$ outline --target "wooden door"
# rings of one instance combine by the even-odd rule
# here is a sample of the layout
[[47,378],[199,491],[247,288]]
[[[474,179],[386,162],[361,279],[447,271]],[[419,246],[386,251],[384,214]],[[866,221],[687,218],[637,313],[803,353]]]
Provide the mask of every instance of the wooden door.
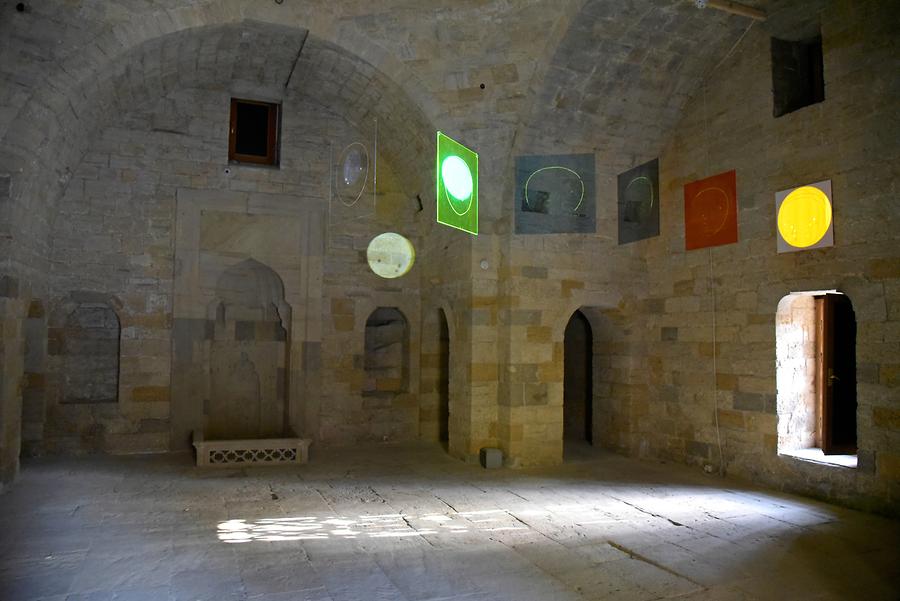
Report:
[[817,438],[824,454],[852,454],[856,452],[856,412],[857,408],[855,350],[856,329],[855,316],[851,305],[846,296],[838,294],[828,294],[816,298],[816,323],[817,357],[816,373],[818,405],[817,418]]

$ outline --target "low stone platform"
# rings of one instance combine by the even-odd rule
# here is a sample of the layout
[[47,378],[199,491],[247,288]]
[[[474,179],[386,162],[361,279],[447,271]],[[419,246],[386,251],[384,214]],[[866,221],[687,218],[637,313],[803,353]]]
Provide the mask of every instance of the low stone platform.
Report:
[[311,443],[311,439],[291,438],[228,440],[206,440],[201,433],[194,432],[193,445],[196,450],[196,466],[201,467],[233,467],[247,465],[268,465],[305,464],[308,460],[308,448]]

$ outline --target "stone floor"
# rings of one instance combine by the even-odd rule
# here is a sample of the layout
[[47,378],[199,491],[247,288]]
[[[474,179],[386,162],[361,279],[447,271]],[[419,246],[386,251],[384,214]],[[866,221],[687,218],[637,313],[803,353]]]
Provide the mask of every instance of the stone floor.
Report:
[[381,600],[536,601],[589,599],[634,600],[669,598],[725,601],[743,599],[900,599],[900,523],[795,497],[755,490],[681,467],[638,462],[613,455],[581,451],[575,460],[553,470],[485,470],[450,459],[435,445],[375,447],[314,453],[310,465],[292,469],[264,468],[242,471],[197,471],[187,455],[40,460],[26,463],[19,483],[0,499],[0,598],[4,601],[48,600],[373,601]]

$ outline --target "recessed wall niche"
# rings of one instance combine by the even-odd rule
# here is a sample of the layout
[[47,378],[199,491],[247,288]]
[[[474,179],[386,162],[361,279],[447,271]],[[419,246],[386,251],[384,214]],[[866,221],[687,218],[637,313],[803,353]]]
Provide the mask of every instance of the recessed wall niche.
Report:
[[60,354],[62,361],[62,390],[61,403],[116,403],[118,399],[120,334],[121,328],[117,314],[109,304],[102,302],[85,302],[76,305],[66,318],[62,331]]
[[177,193],[176,267],[174,283],[171,432],[173,448],[188,448],[192,433],[202,433],[206,440],[282,435],[303,436],[316,431],[316,410],[321,387],[315,379],[321,350],[320,325],[324,217],[321,206],[289,195],[179,189]]
[[390,394],[406,391],[409,370],[408,325],[405,317],[398,309],[391,307],[379,307],[367,319],[365,329],[365,350],[364,357],[365,379],[364,394]]
[[227,269],[219,278],[216,285],[217,299],[214,306],[215,316],[210,352],[210,396],[204,408],[204,434],[213,439],[271,438],[284,435],[287,423],[286,388],[286,369],[289,362],[287,343],[291,311],[284,298],[284,286],[280,277],[269,267],[253,259],[247,259]]
[[807,106],[824,101],[825,94],[823,52],[821,34],[811,38],[795,41],[771,38],[771,49],[773,97],[773,115],[777,118]]

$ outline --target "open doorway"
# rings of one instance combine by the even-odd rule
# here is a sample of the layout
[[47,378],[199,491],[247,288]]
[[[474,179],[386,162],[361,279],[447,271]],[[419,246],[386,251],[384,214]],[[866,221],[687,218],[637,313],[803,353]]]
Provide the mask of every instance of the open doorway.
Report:
[[856,320],[850,298],[835,291],[794,293],[782,299],[778,311],[776,337],[777,371],[778,453],[806,459],[850,467],[856,467],[857,440],[856,339]]
[[825,455],[852,455],[857,453],[856,419],[857,407],[855,343],[856,339],[856,323],[854,311],[848,298],[841,294],[816,295],[817,357],[816,367],[817,422],[817,436],[819,445]]
[[439,430],[439,441],[446,451],[449,447],[449,428],[450,414],[449,391],[450,351],[450,342],[449,329],[445,313],[442,309],[438,309],[439,334],[438,387],[438,408]]
[[589,322],[581,311],[575,311],[567,324],[564,335],[564,354],[563,427],[564,439],[567,446],[577,446],[579,442],[593,443],[593,380],[592,376],[593,356],[593,337]]

